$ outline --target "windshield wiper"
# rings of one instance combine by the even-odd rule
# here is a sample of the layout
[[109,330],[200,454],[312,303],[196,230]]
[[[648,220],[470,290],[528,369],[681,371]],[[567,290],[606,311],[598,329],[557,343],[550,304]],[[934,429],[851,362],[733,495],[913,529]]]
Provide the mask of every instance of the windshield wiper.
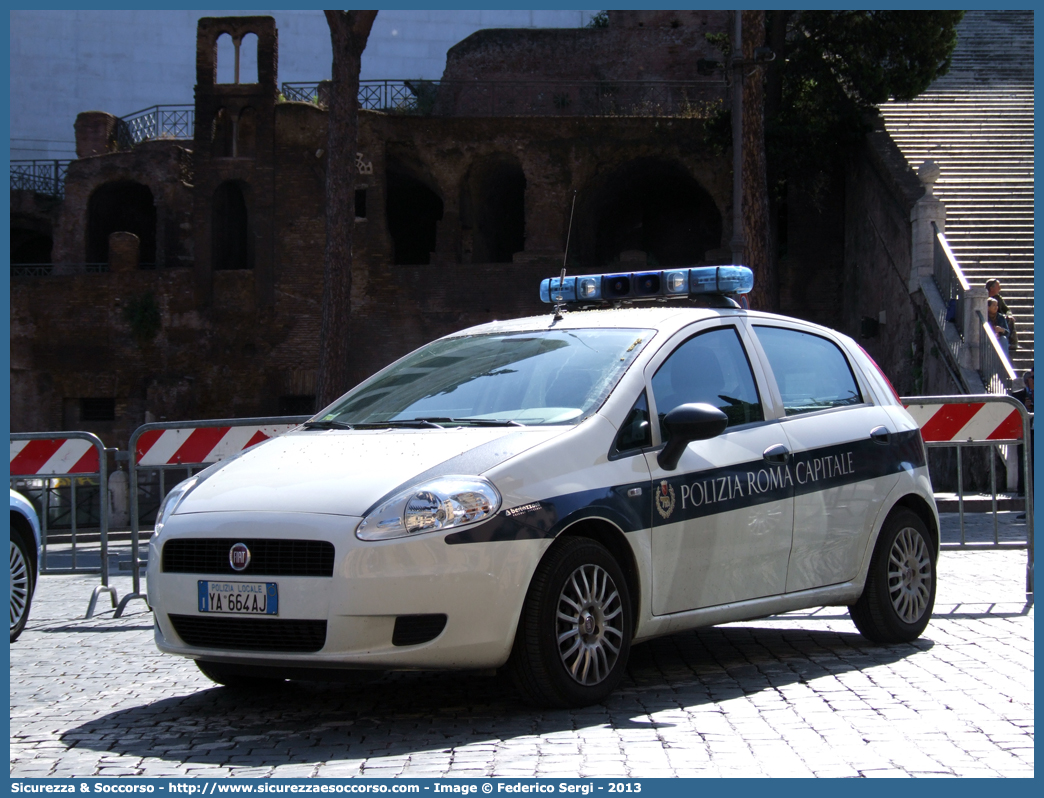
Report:
[[314,429],[329,430],[333,429],[340,430],[351,430],[355,428],[352,425],[334,420],[321,420],[319,421],[311,421],[307,422],[302,425],[304,429]]
[[392,420],[380,422],[364,422],[354,425],[358,429],[391,428],[431,428],[442,429],[448,426],[459,425],[490,426],[513,426],[524,427],[525,425],[513,420],[506,420],[475,418],[423,417],[419,418]]
[[515,420],[504,420],[476,418],[454,418],[448,420],[454,423],[470,424],[478,426],[513,426],[524,427],[524,425]]
[[438,422],[449,423],[451,420],[447,418],[418,418],[414,419],[393,420],[378,422],[366,422],[357,424],[356,428],[362,429],[387,428],[431,428],[440,429],[444,428]]

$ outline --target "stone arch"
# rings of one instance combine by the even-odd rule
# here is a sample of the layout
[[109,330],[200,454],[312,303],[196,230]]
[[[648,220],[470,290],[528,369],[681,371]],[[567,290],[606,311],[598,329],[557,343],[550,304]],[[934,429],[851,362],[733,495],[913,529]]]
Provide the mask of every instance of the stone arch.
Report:
[[131,232],[140,240],[139,265],[143,268],[154,268],[156,260],[156,208],[152,191],[147,186],[132,180],[121,180],[102,184],[93,191],[87,203],[87,233],[86,262],[91,263],[108,263],[108,236],[114,232]]
[[645,157],[623,163],[610,172],[600,175],[581,191],[577,209],[577,254],[581,263],[598,267],[609,266],[624,260],[642,260],[633,252],[643,253],[650,267],[691,265],[705,262],[705,252],[722,247],[722,217],[714,199],[679,161],[663,157]]
[[435,251],[438,225],[443,216],[443,200],[435,182],[423,167],[389,154],[386,169],[386,209],[388,228],[393,244],[393,264],[398,265],[425,265],[430,263],[431,253]]
[[258,70],[258,53],[259,39],[257,33],[249,32],[243,35],[238,48],[238,61],[239,67],[237,83],[254,84],[259,83]]
[[233,84],[238,82],[236,78],[238,67],[238,44],[228,32],[222,32],[217,38],[215,46],[216,56],[216,83],[221,84]]
[[227,181],[217,186],[212,201],[211,237],[212,241],[212,270],[252,269],[254,265],[254,248],[250,214],[250,193],[249,186],[241,181]]
[[216,57],[216,83],[221,84],[259,84],[259,36],[253,32],[247,32],[236,35],[226,32],[220,32],[215,43]]
[[[466,247],[471,249],[471,263],[510,263],[514,253],[523,251],[525,246],[525,201],[526,179],[520,162],[514,157],[503,152],[483,158],[472,165],[463,183],[461,201],[461,225]],[[470,248],[467,242],[470,234]]]

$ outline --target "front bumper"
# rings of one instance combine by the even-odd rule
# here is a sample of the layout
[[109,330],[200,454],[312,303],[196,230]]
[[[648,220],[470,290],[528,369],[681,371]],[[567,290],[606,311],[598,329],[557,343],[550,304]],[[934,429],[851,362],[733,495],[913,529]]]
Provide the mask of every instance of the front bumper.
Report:
[[[447,545],[444,532],[386,541],[360,541],[353,535],[360,518],[319,514],[250,512],[175,514],[149,545],[148,592],[156,623],[156,643],[160,650],[189,657],[247,663],[326,668],[487,668],[501,666],[508,658],[528,584],[548,540],[504,541]],[[214,620],[215,614],[199,612],[197,584],[200,579],[246,582],[276,582],[279,594],[278,621],[326,621],[325,641],[318,651],[306,653],[264,650],[265,642],[259,637],[256,650],[218,644],[190,645],[178,635],[170,616]],[[218,574],[164,573],[161,548],[174,538],[220,538],[322,540],[334,544],[333,577],[275,576],[252,572]],[[445,627],[434,639],[415,645],[392,642],[397,618],[405,616],[445,614]],[[245,616],[258,625],[271,616]]]

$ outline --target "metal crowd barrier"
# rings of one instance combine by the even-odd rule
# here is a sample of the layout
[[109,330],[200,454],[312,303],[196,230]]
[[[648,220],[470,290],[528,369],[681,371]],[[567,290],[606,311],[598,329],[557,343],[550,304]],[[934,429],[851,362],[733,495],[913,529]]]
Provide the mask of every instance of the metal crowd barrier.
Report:
[[[1027,550],[1026,592],[1032,596],[1034,570],[1032,446],[1032,416],[1019,400],[1002,394],[906,397],[901,400],[921,428],[922,437],[927,448],[956,447],[960,543],[944,544],[942,549],[1015,548]],[[999,540],[996,512],[996,472],[995,457],[990,458],[992,505],[994,521],[994,541],[990,543],[968,543],[965,534],[962,447],[994,447],[1002,445],[1021,445],[1024,476],[1027,538],[1025,543],[1006,543]]]
[[[308,415],[154,423],[144,424],[134,431],[128,445],[131,542],[131,560],[118,566],[132,572],[132,591],[117,602],[116,589],[108,585],[108,540],[109,524],[107,455],[117,450],[107,449],[98,437],[88,432],[11,433],[11,481],[70,477],[72,494],[71,569],[54,569],[47,565],[47,509],[42,520],[44,548],[41,569],[45,573],[100,573],[101,582],[92,595],[86,617],[92,617],[99,595],[109,593],[118,618],[132,599],[147,599],[141,592],[140,571],[148,562],[140,559],[141,512],[140,491],[142,472],[151,471],[158,473],[157,510],[170,485],[264,440],[284,433],[309,419]],[[1009,396],[973,395],[905,397],[901,400],[917,421],[927,448],[956,447],[961,543],[943,545],[943,549],[998,548],[1027,548],[1027,594],[1033,594],[1033,484],[1030,446],[1032,417],[1021,403]],[[996,523],[996,473],[991,457],[994,518],[994,543],[986,544],[969,543],[965,540],[961,448],[967,446],[1022,445],[1027,525],[1026,544],[999,542]],[[77,562],[75,478],[97,478],[100,483],[101,569],[81,567]],[[177,477],[168,482],[168,473]]]
[[[101,584],[93,591],[85,618],[91,618],[101,593],[109,593],[113,608],[117,606],[116,589],[108,585],[108,536],[109,528],[107,462],[107,449],[98,437],[88,432],[66,432],[10,433],[10,479],[13,489],[18,482],[43,481],[43,493],[41,521],[42,553],[40,567],[41,573],[101,573]],[[97,479],[99,487],[100,568],[82,566],[78,561],[78,519],[77,484],[80,479]],[[70,484],[70,568],[54,567],[48,563],[48,528],[50,517],[51,482],[55,479],[68,479]]]
[[113,617],[120,617],[129,602],[134,599],[147,599],[140,589],[140,570],[148,561],[139,559],[141,518],[139,488],[141,472],[151,470],[159,473],[159,488],[157,495],[161,504],[167,492],[167,473],[173,473],[178,478],[170,481],[170,487],[200,470],[269,438],[282,434],[310,418],[310,416],[291,416],[150,423],[138,427],[131,436],[128,446],[131,538],[131,561],[127,564],[132,574],[132,591],[120,601]]

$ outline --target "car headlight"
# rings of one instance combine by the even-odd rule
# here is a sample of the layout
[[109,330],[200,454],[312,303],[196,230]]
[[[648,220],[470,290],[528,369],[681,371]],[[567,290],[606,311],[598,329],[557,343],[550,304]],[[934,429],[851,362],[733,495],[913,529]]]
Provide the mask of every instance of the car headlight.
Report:
[[153,534],[155,536],[160,533],[165,523],[188,493],[194,488],[199,481],[198,475],[180,482],[167,494],[159,508]]
[[364,517],[356,531],[357,537],[362,540],[381,540],[462,527],[485,521],[496,514],[501,504],[501,496],[492,483],[480,477],[448,476],[422,483],[398,494]]

